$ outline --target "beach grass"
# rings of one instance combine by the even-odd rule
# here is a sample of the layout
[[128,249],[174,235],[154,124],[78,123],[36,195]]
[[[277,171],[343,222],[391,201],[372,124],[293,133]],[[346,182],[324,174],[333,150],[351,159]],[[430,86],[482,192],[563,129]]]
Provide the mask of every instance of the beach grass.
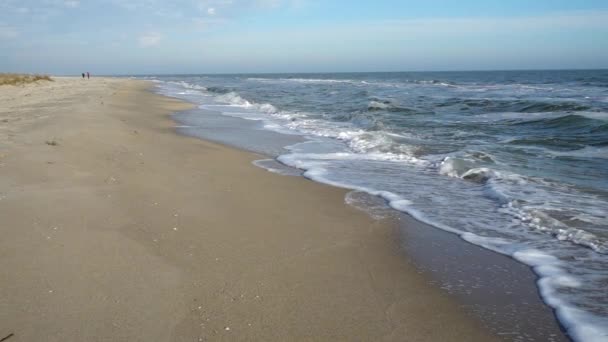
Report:
[[39,81],[54,81],[51,77],[47,75],[31,74],[20,74],[4,73],[0,73],[0,86],[5,85],[11,85],[15,86],[20,85],[31,83]]

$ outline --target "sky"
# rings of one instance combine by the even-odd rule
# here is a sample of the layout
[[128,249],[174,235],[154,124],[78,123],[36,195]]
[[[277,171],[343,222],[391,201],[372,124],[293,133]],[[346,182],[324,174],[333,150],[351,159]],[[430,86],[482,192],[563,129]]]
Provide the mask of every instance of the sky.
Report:
[[28,72],[58,74],[78,74],[84,71],[100,74],[251,73],[292,72],[419,71],[541,69],[585,69],[608,68],[608,0],[426,0],[422,1],[398,0],[351,1],[340,0],[0,0],[0,72]]

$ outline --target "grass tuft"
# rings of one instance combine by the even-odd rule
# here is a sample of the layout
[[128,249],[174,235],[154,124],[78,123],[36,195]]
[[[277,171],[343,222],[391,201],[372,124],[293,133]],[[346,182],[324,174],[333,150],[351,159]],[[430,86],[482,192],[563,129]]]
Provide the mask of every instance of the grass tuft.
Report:
[[0,86],[5,85],[11,85],[16,86],[41,81],[54,81],[51,77],[47,75],[40,75],[36,74],[32,75],[28,74],[14,74],[0,73]]

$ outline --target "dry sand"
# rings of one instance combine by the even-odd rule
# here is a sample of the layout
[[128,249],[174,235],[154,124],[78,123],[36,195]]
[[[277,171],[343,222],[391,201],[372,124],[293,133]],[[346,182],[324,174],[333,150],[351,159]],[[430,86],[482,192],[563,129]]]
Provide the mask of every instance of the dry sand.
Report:
[[145,91],[149,84],[135,80],[58,78],[54,81],[20,87],[0,86],[0,339],[12,333],[11,341],[213,341],[217,340],[270,341],[304,340],[347,341],[485,341],[493,339],[451,299],[424,280],[399,252],[394,223],[376,221],[344,203],[344,190],[324,186],[299,177],[278,176],[251,165],[254,154],[175,134],[168,114],[189,105]]

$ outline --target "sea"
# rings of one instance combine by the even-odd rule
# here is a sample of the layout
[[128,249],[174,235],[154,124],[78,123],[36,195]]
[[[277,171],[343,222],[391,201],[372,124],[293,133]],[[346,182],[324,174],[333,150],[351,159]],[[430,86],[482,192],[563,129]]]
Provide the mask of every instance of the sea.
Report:
[[[578,341],[608,341],[608,70],[565,70],[557,71],[401,72],[377,73],[259,74],[141,76],[155,82],[158,92],[195,103],[201,110],[178,115],[179,128],[185,133],[210,138],[267,155],[268,159],[257,161],[256,165],[284,175],[301,175],[314,181],[354,190],[382,199],[387,205],[435,228],[455,234],[467,242],[507,256],[530,267],[537,276],[538,291],[571,338]],[[346,201],[353,202],[353,196],[347,196]]]

